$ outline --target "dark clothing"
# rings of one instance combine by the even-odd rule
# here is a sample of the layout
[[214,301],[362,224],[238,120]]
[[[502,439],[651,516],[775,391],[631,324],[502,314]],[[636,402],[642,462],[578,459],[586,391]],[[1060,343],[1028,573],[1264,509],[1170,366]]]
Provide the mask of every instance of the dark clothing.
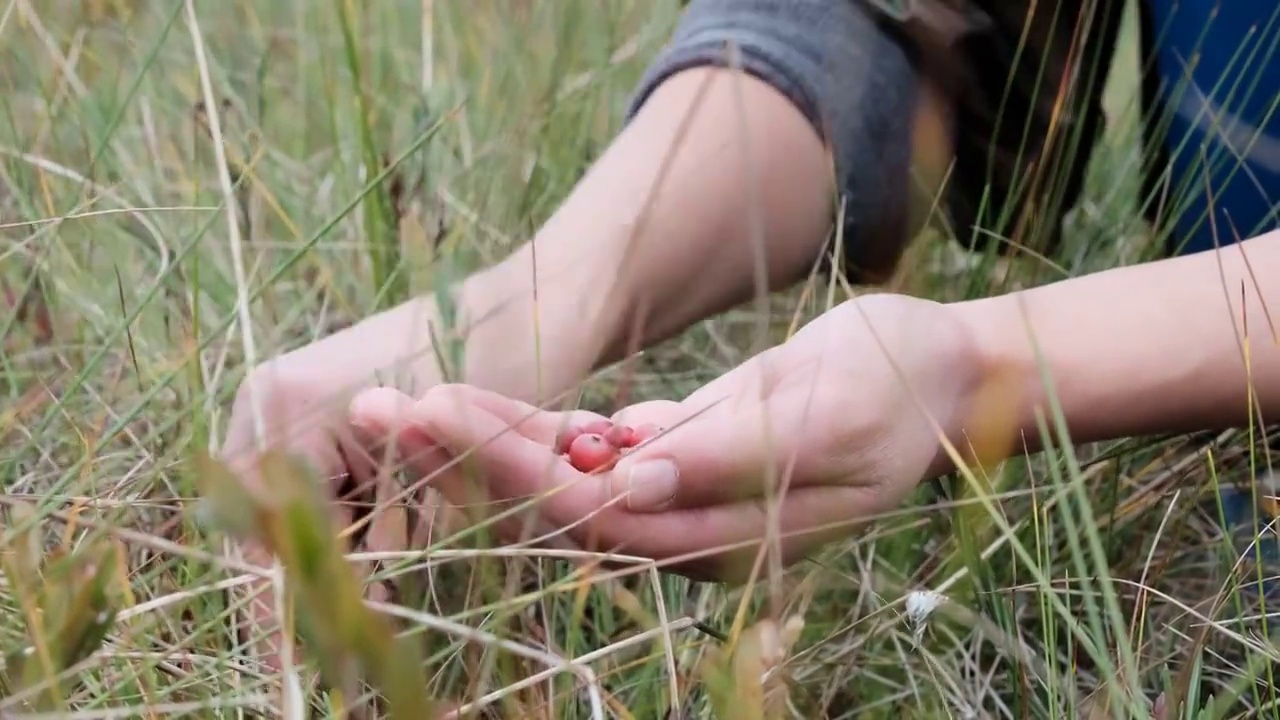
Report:
[[[1083,0],[1079,3],[1033,2],[1029,0],[691,0],[673,38],[646,73],[632,104],[633,114],[661,81],[682,69],[709,64],[728,65],[726,45],[736,46],[741,69],[766,81],[793,100],[832,149],[844,211],[844,264],[854,279],[881,274],[896,262],[906,241],[906,202],[911,161],[914,105],[921,73],[936,79],[953,100],[955,156],[943,204],[952,232],[961,243],[982,246],[996,236],[1042,251],[1056,244],[1063,215],[1078,200],[1089,155],[1103,128],[1101,97],[1123,10],[1120,0]],[[1009,242],[997,241],[1001,253],[1009,250]]]

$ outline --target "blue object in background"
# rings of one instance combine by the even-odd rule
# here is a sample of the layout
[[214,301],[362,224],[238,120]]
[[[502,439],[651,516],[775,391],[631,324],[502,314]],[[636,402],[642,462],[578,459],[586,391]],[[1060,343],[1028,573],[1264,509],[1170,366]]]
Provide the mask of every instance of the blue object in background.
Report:
[[[1160,216],[1174,219],[1171,249],[1187,254],[1215,248],[1214,231],[1207,215],[1206,173],[1210,179],[1217,245],[1226,245],[1278,227],[1277,208],[1280,199],[1280,4],[1270,0],[1146,0],[1161,86],[1162,111],[1153,118],[1166,129],[1164,139],[1170,158],[1173,182]],[[1160,198],[1146,198],[1147,202],[1162,203]]]
[[1238,577],[1241,591],[1248,596],[1264,595],[1269,605],[1280,599],[1280,477],[1269,473],[1258,478],[1252,487],[1223,487],[1219,493],[1224,530],[1228,537],[1235,556],[1230,564],[1238,569]]

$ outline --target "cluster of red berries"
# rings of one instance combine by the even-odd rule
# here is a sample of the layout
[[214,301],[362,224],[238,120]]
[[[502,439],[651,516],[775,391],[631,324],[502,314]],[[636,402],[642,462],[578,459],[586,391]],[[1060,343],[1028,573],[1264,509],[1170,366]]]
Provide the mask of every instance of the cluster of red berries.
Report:
[[616,425],[608,420],[598,420],[567,429],[558,434],[555,441],[555,449],[558,454],[567,455],[569,462],[579,471],[590,472],[613,463],[630,449],[660,433],[662,429],[649,423],[634,428],[627,425]]

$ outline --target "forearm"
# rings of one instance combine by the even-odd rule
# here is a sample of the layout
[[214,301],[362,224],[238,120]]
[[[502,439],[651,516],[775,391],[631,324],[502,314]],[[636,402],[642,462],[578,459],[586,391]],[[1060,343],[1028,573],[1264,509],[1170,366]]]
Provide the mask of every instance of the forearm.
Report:
[[809,270],[823,245],[831,220],[830,164],[817,132],[795,105],[763,81],[728,70],[701,68],[679,73],[662,83],[533,239],[499,263],[464,280],[452,294],[457,313],[450,323],[430,297],[419,298],[371,318],[321,343],[365,349],[349,359],[354,383],[368,382],[379,371],[405,391],[419,394],[444,379],[438,360],[455,341],[463,344],[465,382],[528,401],[546,401],[569,389],[590,371],[683,330],[692,323],[746,300],[756,288],[755,263],[763,263],[768,291],[794,282]]
[[1219,251],[1112,270],[1006,295],[957,305],[973,330],[988,378],[1002,378],[1004,398],[1017,403],[1016,426],[1029,448],[1039,446],[1036,411],[1051,417],[1040,368],[1046,369],[1074,441],[1081,442],[1151,434],[1232,427],[1249,423],[1249,389],[1264,419],[1280,410],[1280,352],[1267,311],[1280,307],[1280,287],[1273,270],[1280,266],[1280,231]]
[[[796,283],[813,268],[830,236],[835,198],[841,203],[843,267],[861,279],[886,278],[921,218],[908,218],[910,191],[933,198],[931,189],[908,180],[913,160],[925,186],[939,183],[949,154],[947,108],[937,93],[921,93],[920,78],[901,41],[887,34],[858,3],[845,0],[693,0],[670,44],[649,68],[637,91],[628,126],[530,245],[476,282],[473,307],[492,318],[472,333],[469,379],[519,397],[527,397],[537,383],[546,397],[565,389],[587,370],[675,334],[692,323],[763,292]],[[541,377],[535,384],[531,299],[536,278]],[[736,46],[742,71],[712,69],[726,64],[728,47]]]
[[[792,284],[811,271],[830,235],[836,195],[843,205],[843,248],[854,272],[884,277],[911,233],[906,218],[913,141],[944,156],[946,143],[929,142],[930,121],[946,116],[944,107],[919,102],[917,74],[900,42],[883,32],[857,3],[846,0],[694,0],[669,46],[651,65],[636,94],[626,127],[533,240],[499,265],[466,281],[460,294],[467,327],[466,381],[527,400],[551,398],[570,387],[588,371],[684,330],[690,324],[762,293]],[[728,45],[736,45],[744,72],[720,68]]]
[[[690,324],[749,298],[755,289],[755,263],[762,262],[769,290],[792,283],[810,269],[825,239],[830,222],[830,171],[827,156],[816,132],[792,103],[762,81],[729,71],[706,68],[682,72],[662,84],[532,241],[500,264],[468,281],[464,294],[469,315],[468,382],[526,399],[540,386],[545,397],[564,391],[590,370],[681,331]],[[541,357],[535,358],[535,328]]]

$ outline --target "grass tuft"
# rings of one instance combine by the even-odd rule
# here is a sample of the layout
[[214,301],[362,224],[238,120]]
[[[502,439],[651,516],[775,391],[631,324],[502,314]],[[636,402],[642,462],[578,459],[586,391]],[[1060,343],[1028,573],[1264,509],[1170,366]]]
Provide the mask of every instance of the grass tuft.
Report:
[[[903,507],[790,569],[738,587],[693,583],[638,557],[492,546],[486,526],[380,556],[344,545],[309,472],[278,456],[264,467],[279,495],[257,497],[210,458],[247,365],[300,346],[412,295],[432,295],[444,305],[438,358],[454,379],[464,367],[445,290],[451,282],[504,256],[546,220],[618,129],[629,91],[670,32],[683,3],[672,0],[267,1],[175,2],[17,0],[0,9],[0,506],[6,510],[0,538],[0,715],[6,717],[239,717],[279,713],[282,689],[232,629],[245,601],[230,594],[262,573],[221,553],[226,537],[254,537],[279,552],[303,642],[297,661],[306,701],[316,716],[646,718],[753,717],[1222,718],[1272,716],[1278,704],[1263,549],[1242,553],[1222,529],[1223,495],[1269,469],[1270,428],[1076,446],[1054,410],[1040,419],[1047,452],[963,469],[937,494],[926,486]],[[961,255],[942,231],[919,237],[893,288],[944,301],[975,297],[1151,258],[1197,188],[1191,181],[1150,198],[1142,186],[1134,15],[1130,11],[1103,100],[1108,123],[1059,249],[1033,248],[1046,208],[985,207],[986,217],[1016,220],[1015,256]],[[766,334],[775,341],[843,297],[817,282],[736,308],[586,382],[582,404],[607,410],[620,399],[679,398],[745,359]],[[1262,91],[1251,68],[1280,45],[1269,39],[1239,53],[1219,89],[1231,100]],[[365,602],[357,565],[374,568],[369,582],[395,585],[394,597]],[[1052,190],[1063,182],[1049,170],[1026,181]],[[381,519],[405,512],[400,501],[369,509]],[[1061,137],[1058,152],[1071,154],[1081,138]],[[1214,168],[1235,162],[1219,154],[1204,158]]]

